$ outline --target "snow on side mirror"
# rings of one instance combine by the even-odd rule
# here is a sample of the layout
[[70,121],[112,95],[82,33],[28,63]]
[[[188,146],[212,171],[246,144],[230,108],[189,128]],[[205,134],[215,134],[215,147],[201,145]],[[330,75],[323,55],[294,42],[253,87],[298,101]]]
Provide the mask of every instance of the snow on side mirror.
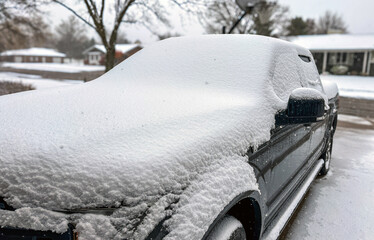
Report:
[[276,125],[299,124],[306,124],[320,121],[324,119],[325,115],[325,108],[327,100],[325,95],[317,90],[309,88],[298,88],[293,91],[289,97],[288,106],[286,110],[281,112],[276,115]]

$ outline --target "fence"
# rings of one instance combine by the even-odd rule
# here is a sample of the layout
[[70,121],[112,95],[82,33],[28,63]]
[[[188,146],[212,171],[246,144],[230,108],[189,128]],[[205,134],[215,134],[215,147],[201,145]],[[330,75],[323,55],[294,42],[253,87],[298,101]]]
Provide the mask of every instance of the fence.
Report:
[[340,106],[339,113],[343,114],[352,115],[363,117],[374,118],[374,100],[366,99],[358,99],[354,98],[340,97]]

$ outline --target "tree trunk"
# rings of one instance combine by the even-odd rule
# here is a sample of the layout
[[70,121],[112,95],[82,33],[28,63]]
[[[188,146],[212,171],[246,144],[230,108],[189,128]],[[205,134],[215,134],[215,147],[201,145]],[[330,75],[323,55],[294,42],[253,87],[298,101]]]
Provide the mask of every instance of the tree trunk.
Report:
[[106,55],[105,68],[105,72],[107,72],[113,68],[115,63],[115,46],[108,46],[110,47],[106,48],[107,52]]

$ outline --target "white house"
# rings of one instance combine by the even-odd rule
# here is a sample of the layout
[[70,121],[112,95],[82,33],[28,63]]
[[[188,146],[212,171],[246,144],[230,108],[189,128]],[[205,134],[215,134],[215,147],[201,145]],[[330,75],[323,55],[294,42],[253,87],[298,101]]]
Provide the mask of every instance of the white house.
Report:
[[[103,45],[95,44],[89,48],[84,51],[83,53],[85,56],[85,63],[91,65],[104,65],[105,63],[105,58],[106,50],[104,46]],[[122,61],[143,48],[140,45],[136,44],[116,44],[115,48],[116,52],[115,55],[116,61],[117,63]]]
[[57,63],[63,63],[66,56],[64,53],[57,52],[56,50],[47,48],[30,48],[28,49],[22,49],[3,51],[5,52],[0,53],[0,61],[7,62],[37,62],[42,63],[40,62]]
[[359,75],[367,75],[374,76],[374,34],[361,35],[343,34],[331,34],[326,35],[309,35],[290,37],[287,40],[309,49],[313,53],[319,73],[328,72],[333,72],[333,68],[336,66],[344,66],[346,70],[344,74]]

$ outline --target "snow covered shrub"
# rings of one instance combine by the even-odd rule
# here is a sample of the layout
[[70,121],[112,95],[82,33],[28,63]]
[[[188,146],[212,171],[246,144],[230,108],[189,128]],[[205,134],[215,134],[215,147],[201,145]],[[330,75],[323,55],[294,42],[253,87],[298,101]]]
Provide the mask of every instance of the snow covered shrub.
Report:
[[36,89],[31,85],[27,84],[23,84],[20,82],[14,82],[4,81],[0,81],[0,96],[3,95],[19,92],[31,90],[32,90]]
[[334,65],[336,66],[332,67],[331,72],[335,75],[345,75],[348,71],[349,70],[347,66],[341,65]]

